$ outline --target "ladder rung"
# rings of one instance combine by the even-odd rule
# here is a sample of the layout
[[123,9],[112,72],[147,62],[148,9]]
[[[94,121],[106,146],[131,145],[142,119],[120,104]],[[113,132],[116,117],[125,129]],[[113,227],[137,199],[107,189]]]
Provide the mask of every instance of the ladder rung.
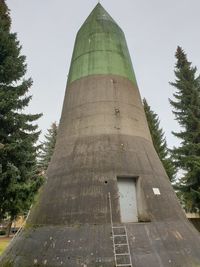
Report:
[[126,243],[120,243],[122,244],[119,243],[114,245],[117,246],[126,246],[124,245],[128,246],[128,244]]
[[116,266],[126,266],[129,267],[127,266],[131,267],[131,263],[127,264],[116,264]]
[[127,256],[131,254],[128,253],[122,253],[118,254],[114,254],[117,256]]
[[123,226],[114,226],[111,228],[124,228],[125,230],[125,227]]
[[126,237],[126,235],[122,235],[118,234],[120,235],[112,235],[115,237]]

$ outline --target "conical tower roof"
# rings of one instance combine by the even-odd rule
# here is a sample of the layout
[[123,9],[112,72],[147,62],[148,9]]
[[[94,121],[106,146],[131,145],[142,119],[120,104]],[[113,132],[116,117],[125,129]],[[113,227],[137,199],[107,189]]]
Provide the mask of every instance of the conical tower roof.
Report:
[[68,84],[76,80],[90,75],[101,74],[110,74],[119,75],[128,79],[135,83],[136,81],[130,57],[126,42],[125,37],[121,29],[117,24],[102,6],[100,3],[98,3],[86,20],[80,29],[77,35],[69,73]]
[[105,21],[109,21],[116,24],[117,26],[118,27],[119,27],[112,17],[109,14],[103,7],[99,2],[92,11],[88,17],[85,21],[83,25],[86,25],[84,24],[89,23],[104,19]]

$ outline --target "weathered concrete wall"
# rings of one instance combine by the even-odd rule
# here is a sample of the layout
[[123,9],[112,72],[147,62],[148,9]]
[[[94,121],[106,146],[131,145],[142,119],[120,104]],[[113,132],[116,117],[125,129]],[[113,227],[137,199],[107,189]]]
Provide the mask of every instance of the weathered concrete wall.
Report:
[[[117,183],[117,176],[129,176],[138,177],[139,195],[139,223],[127,223],[128,234],[133,264],[137,267],[144,267],[148,266],[157,267],[163,266],[184,267],[198,266],[200,262],[199,256],[200,240],[198,233],[187,220],[179,204],[161,163],[153,147],[147,126],[137,87],[122,77],[110,75],[98,75],[81,79],[71,84],[67,89],[55,152],[48,171],[48,180],[42,191],[41,196],[31,213],[26,229],[15,241],[5,255],[3,262],[8,260],[13,262],[10,266],[20,267],[37,266],[66,266],[73,267],[84,266],[91,267],[96,266],[109,267],[114,266],[114,258],[111,235],[110,213],[107,193],[111,192],[113,222],[117,225],[121,225]],[[154,195],[152,188],[159,188],[161,195]]]
[[[166,217],[165,210],[163,210],[164,200],[167,210],[170,196],[175,198],[170,186],[166,193],[169,182],[167,177],[152,144],[138,90],[131,82],[121,77],[100,75],[98,76],[90,76],[77,81],[68,87],[64,103],[55,152],[50,166],[48,170],[48,184],[43,191],[42,198],[34,213],[31,220],[36,224],[41,224],[48,223],[53,224],[66,223],[70,224],[81,223],[98,223],[109,222],[107,199],[108,192],[111,192],[113,199],[117,199],[113,210],[118,211],[114,215],[120,222],[118,204],[118,191],[116,182],[117,176],[131,175],[132,176],[139,176],[142,184],[141,187],[144,191],[145,198],[152,198],[153,204],[147,199],[149,214],[153,217]],[[153,194],[152,187],[159,187],[161,191],[162,209],[160,210],[159,204]],[[171,213],[177,216],[173,206]],[[158,206],[158,210],[154,207]]]

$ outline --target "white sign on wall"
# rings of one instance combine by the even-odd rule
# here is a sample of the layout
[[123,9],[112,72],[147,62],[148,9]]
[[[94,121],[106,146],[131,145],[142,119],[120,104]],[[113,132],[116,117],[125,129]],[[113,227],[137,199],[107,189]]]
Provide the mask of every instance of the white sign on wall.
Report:
[[159,188],[152,188],[155,195],[161,195]]

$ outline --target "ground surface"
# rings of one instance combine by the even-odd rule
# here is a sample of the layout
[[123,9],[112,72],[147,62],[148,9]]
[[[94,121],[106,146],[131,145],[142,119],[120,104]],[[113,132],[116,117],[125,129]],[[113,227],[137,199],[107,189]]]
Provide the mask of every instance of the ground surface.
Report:
[[0,237],[0,256],[2,253],[8,245],[11,239],[11,238],[4,237]]

